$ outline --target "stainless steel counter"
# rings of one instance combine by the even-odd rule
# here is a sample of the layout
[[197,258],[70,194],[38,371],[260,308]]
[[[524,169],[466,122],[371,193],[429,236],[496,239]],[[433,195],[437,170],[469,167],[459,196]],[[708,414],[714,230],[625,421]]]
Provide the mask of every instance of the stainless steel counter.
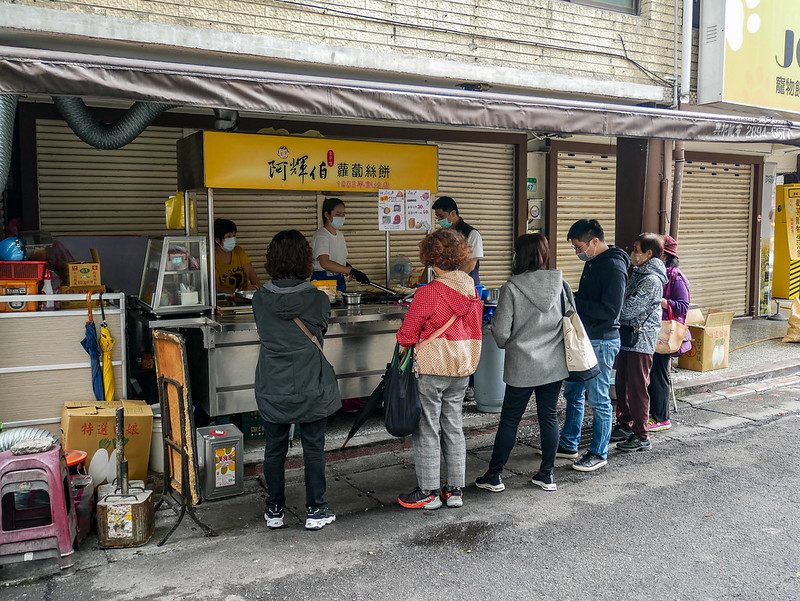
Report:
[[[259,343],[253,314],[240,314],[180,319],[161,320],[152,323],[152,327],[181,330],[186,338],[194,400],[212,416],[255,410],[254,379],[259,350]],[[324,344],[325,354],[335,369],[343,399],[369,395],[380,380],[394,348],[396,331],[400,326],[407,309],[398,305],[364,305],[353,307],[333,309]]]

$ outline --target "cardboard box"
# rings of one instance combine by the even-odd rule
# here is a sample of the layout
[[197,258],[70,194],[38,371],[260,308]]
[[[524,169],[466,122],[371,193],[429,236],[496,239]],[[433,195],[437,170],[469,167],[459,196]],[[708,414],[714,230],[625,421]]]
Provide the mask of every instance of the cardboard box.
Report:
[[[90,291],[94,293],[106,293],[106,286],[85,286],[79,287],[61,286],[59,290],[59,294],[76,294],[87,295]],[[61,301],[61,309],[86,309],[87,304],[85,300],[81,301]],[[99,308],[100,305],[99,300],[94,300],[91,305],[95,308]]]
[[128,461],[129,480],[147,480],[153,416],[150,406],[143,401],[130,400],[112,402],[98,401],[78,401],[66,402],[62,410],[61,425],[63,448],[67,450],[81,450],[87,452],[86,467],[88,472],[93,478],[96,485],[112,481],[116,476],[116,448],[115,415],[116,408],[123,407],[125,416],[125,455]]
[[67,276],[69,287],[86,287],[90,286],[97,287],[101,285],[100,266],[99,262],[86,262],[82,263],[72,262],[67,264]]
[[705,317],[699,309],[692,309],[687,313],[686,323],[692,336],[692,349],[680,358],[678,364],[679,368],[702,372],[726,368],[729,366],[730,329],[733,320],[734,312],[717,309],[710,309]]

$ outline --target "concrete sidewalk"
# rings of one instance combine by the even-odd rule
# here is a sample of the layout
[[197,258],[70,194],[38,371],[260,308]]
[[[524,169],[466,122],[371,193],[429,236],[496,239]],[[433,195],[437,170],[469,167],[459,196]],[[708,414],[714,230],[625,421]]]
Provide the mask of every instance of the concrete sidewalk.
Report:
[[[788,323],[743,318],[734,320],[731,331],[731,341],[730,368],[704,373],[679,369],[672,377],[678,398],[707,393],[760,381],[800,373],[800,344],[787,344],[780,341],[786,332]],[[353,421],[354,415],[338,414],[330,418],[326,440],[326,450],[331,461],[387,452],[399,452],[410,447],[410,441],[394,438],[386,432],[381,416],[372,416],[350,442],[345,450],[340,449]],[[494,432],[499,419],[499,414],[480,413],[474,403],[464,403],[464,430],[472,435],[477,436],[486,431]],[[258,441],[247,445],[245,458],[249,475],[257,475],[263,457],[263,442]],[[289,453],[289,465],[296,466],[300,464],[302,452],[298,439]],[[532,403],[525,417],[526,422],[535,421],[535,408]],[[693,398],[693,402],[702,402],[702,398]],[[706,400],[715,400],[717,396],[711,396]],[[563,411],[563,399],[559,410]]]
[[[198,508],[199,516],[219,533],[217,538],[204,538],[191,521],[186,518],[165,547],[156,547],[156,543],[176,518],[168,508],[158,512],[156,534],[149,544],[139,549],[115,550],[99,550],[93,537],[84,544],[72,573],[79,577],[83,573],[94,574],[118,562],[135,564],[140,558],[154,556],[169,562],[172,553],[203,556],[218,548],[235,548],[237,541],[267,534],[262,515],[266,494],[257,477],[246,481],[246,494],[230,499],[205,503]],[[788,416],[800,414],[800,380],[789,383],[785,380],[772,380],[759,392],[733,398],[721,398],[696,406],[681,402],[671,430],[653,435],[654,455],[667,452],[675,445],[698,446],[707,437],[727,432],[726,439],[735,440],[740,429],[773,422]],[[396,503],[397,494],[412,490],[416,485],[412,453],[408,448],[342,460],[331,460],[328,464],[328,499],[341,521],[356,520],[359,514],[376,513],[387,518],[401,512]],[[504,480],[510,490],[523,489],[540,461],[533,451],[538,444],[538,427],[531,420],[520,429],[518,442],[504,473]],[[569,469],[569,461],[557,460],[556,479],[560,488],[596,486],[645,454],[624,455],[612,449],[609,458],[609,466],[594,474],[582,474]],[[303,536],[301,529],[304,518],[304,475],[301,467],[287,472],[288,522],[289,539]],[[487,468],[494,436],[493,431],[474,433],[468,437],[467,482],[471,482]],[[37,562],[4,568],[0,573],[3,587],[14,587],[24,582],[48,579],[59,572],[53,563]],[[492,503],[498,498],[467,484],[465,502],[479,513],[481,503]],[[14,589],[0,587],[0,599],[21,599],[25,597],[12,594]],[[251,569],[233,562],[235,569]]]

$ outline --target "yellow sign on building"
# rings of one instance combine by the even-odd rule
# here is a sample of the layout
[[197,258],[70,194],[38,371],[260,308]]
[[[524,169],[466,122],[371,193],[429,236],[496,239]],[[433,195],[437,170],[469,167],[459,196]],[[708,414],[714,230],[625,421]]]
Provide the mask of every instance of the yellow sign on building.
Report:
[[800,114],[800,0],[716,0],[702,3],[700,38],[700,57],[698,87],[698,100],[699,104],[718,103],[751,106]]
[[203,187],[233,189],[292,190],[353,192],[371,192],[377,194],[379,189],[425,189],[433,191],[437,189],[437,147],[432,145],[354,141],[333,139],[216,132],[202,132]]

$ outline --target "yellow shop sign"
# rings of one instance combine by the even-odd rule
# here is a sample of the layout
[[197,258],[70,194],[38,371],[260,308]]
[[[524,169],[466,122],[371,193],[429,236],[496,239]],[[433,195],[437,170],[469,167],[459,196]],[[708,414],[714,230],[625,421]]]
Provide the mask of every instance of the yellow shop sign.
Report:
[[200,188],[325,191],[346,192],[372,192],[376,194],[379,189],[437,189],[437,147],[431,145],[353,141],[330,139],[205,131],[185,138],[178,143],[179,188],[184,190]]
[[754,107],[796,113],[800,113],[800,0],[717,0],[701,3],[700,56],[698,86],[698,102],[702,104],[715,103]]

